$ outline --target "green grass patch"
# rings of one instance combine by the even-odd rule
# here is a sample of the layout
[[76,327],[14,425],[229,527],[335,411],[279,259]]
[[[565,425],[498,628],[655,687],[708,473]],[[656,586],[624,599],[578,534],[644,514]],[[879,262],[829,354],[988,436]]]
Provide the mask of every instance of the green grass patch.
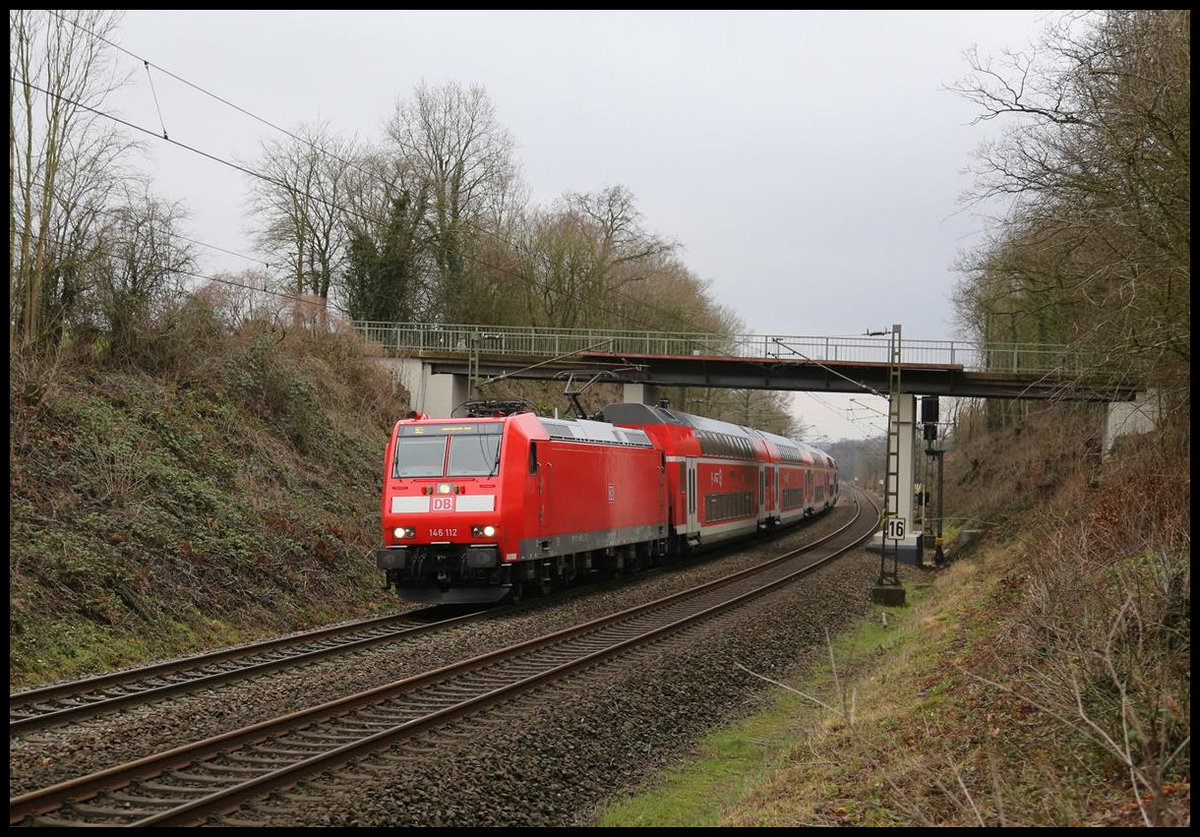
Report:
[[[611,804],[597,824],[604,827],[649,826],[711,827],[721,825],[725,815],[773,773],[786,765],[800,730],[824,712],[809,699],[775,686],[772,703],[768,708],[708,736],[686,762],[666,772],[650,788]],[[874,618],[860,622],[855,628],[833,639],[832,644],[838,682],[876,657],[882,651],[910,641],[915,632],[907,626],[912,603],[927,597],[929,584],[908,585],[909,607],[876,607]],[[809,667],[796,689],[835,705],[834,689],[835,671],[827,656]],[[884,628],[883,613],[887,616],[888,627]]]

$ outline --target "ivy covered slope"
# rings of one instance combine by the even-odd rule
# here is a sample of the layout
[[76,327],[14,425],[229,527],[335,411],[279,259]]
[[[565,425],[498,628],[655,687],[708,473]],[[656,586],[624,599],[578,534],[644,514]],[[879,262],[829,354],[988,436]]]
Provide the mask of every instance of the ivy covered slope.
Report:
[[372,365],[355,338],[308,329],[249,324],[232,333],[198,312],[190,326],[137,362],[114,366],[80,352],[10,357],[10,689],[363,615],[395,605],[379,583],[371,552],[376,544],[382,453],[390,425],[407,407],[385,372]]

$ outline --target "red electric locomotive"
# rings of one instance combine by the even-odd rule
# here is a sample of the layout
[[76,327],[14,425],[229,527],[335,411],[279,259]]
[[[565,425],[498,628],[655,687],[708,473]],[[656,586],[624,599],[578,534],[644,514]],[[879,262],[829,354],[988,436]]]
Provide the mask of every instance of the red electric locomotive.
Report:
[[431,603],[479,603],[519,597],[530,587],[543,592],[594,570],[640,569],[662,558],[795,521],[833,505],[837,488],[834,462],[823,454],[773,434],[646,405],[620,404],[608,407],[594,420],[561,420],[524,413],[460,419],[414,419],[397,422],[386,450],[382,504],[383,548],[377,552],[377,565],[404,600]]

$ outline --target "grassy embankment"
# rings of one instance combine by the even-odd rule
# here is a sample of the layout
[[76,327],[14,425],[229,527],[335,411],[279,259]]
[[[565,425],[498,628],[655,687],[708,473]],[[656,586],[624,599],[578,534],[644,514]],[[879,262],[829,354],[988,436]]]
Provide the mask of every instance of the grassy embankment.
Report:
[[371,364],[354,338],[251,323],[232,335],[207,311],[197,309],[172,338],[159,341],[135,362],[113,364],[65,353],[53,358],[10,357],[10,688],[89,673],[357,617],[395,606],[394,594],[384,592],[371,553],[378,540],[378,506],[385,434],[407,406],[384,373]]
[[1084,431],[1087,422],[1062,409],[1026,426],[1019,440],[1010,433],[965,443],[948,461],[948,489],[962,523],[987,526],[988,539],[958,558],[930,584],[911,590],[905,608],[877,608],[877,618],[830,642],[831,662],[788,679],[772,710],[712,735],[693,758],[635,797],[617,803],[603,816],[602,825],[1073,825],[1184,824],[1190,821],[1190,457],[1188,441],[1159,436],[1133,440],[1103,466],[1078,452],[1096,449]]

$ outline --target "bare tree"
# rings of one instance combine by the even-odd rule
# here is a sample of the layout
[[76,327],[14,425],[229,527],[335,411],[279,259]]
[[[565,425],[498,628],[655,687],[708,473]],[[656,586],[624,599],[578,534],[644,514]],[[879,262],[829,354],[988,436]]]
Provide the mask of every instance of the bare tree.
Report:
[[57,338],[70,311],[82,296],[78,277],[94,231],[110,193],[119,179],[118,162],[135,144],[122,137],[94,112],[123,81],[115,72],[105,40],[120,20],[120,12],[96,10],[64,11],[10,10],[10,333],[10,345],[28,346]]
[[[530,211],[517,234],[522,274],[530,278],[525,291],[535,321],[566,327],[649,327],[643,311],[662,306],[632,295],[633,289],[680,267],[671,261],[676,245],[644,230],[631,192],[617,185],[595,193],[568,193],[550,209]],[[679,310],[670,300],[664,300],[666,309]]]
[[348,241],[347,181],[353,166],[354,143],[337,138],[322,124],[300,127],[295,137],[285,140],[264,142],[259,168],[270,180],[255,180],[251,189],[251,202],[262,218],[257,238],[260,248],[286,263],[290,285],[297,294],[309,293],[327,300],[332,284],[342,267]]
[[101,319],[109,334],[110,354],[120,357],[130,356],[154,318],[166,305],[179,297],[186,281],[193,275],[195,259],[191,244],[179,235],[178,228],[185,216],[179,204],[168,204],[145,194],[133,196],[127,204],[107,214],[105,226],[99,231],[95,256],[90,262],[90,293],[96,298],[92,308]]
[[619,290],[630,283],[647,278],[646,265],[655,263],[658,258],[670,255],[677,249],[677,245],[648,232],[641,225],[641,213],[637,209],[633,194],[625,186],[615,185],[594,193],[570,193],[563,199],[568,210],[579,215],[597,234],[592,283],[610,290]]
[[411,100],[398,102],[394,114],[386,126],[387,135],[403,159],[411,165],[426,184],[428,203],[425,219],[435,277],[436,309],[441,318],[466,319],[472,310],[473,271],[479,260],[471,255],[475,240],[495,227],[519,193],[512,138],[496,117],[494,107],[484,89],[477,85],[466,88],[452,81],[438,88],[420,83]]
[[733,310],[715,301],[710,292],[711,281],[703,280],[687,267],[675,252],[647,257],[645,264],[629,266],[645,273],[644,280],[627,284],[609,300],[616,310],[616,318],[631,327],[672,332],[702,333],[710,335],[732,335],[744,330],[744,324]]
[[980,120],[1005,118],[1012,121],[1002,139],[979,149],[975,200],[1006,198],[1012,208],[989,244],[961,262],[969,277],[959,291],[960,311],[977,334],[989,338],[1078,343],[1092,351],[1091,368],[1166,383],[1185,393],[1190,357],[1190,12],[1186,10],[1126,10],[1067,15],[1049,29],[1037,50],[1005,54],[997,63],[969,53],[973,73],[953,89],[980,107]]
[[234,273],[225,271],[217,274],[195,292],[194,296],[214,311],[222,323],[232,332],[255,320],[276,321],[284,308],[285,298],[271,289],[271,280],[262,269],[253,268]]

